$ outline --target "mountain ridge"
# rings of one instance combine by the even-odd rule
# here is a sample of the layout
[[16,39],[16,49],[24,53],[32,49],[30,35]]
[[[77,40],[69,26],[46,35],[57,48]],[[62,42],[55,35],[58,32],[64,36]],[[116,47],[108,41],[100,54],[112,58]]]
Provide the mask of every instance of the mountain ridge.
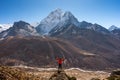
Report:
[[37,22],[37,26],[35,28],[38,34],[43,35],[51,35],[48,33],[50,33],[52,29],[53,32],[53,28],[57,28],[58,27],[59,28],[64,26],[64,27],[69,25],[72,24],[76,26],[77,27],[79,27],[93,30],[104,34],[110,34],[113,32],[111,31],[108,29],[107,29],[100,25],[96,23],[94,24],[90,23],[85,21],[79,22],[75,16],[74,18],[74,15],[69,11],[65,11],[65,12],[60,9],[55,9],[57,10],[52,11],[47,17],[42,20],[39,24]]
[[9,36],[32,36],[39,35],[33,26],[32,27],[29,23],[22,21],[18,21],[20,22],[14,22],[14,23],[13,27],[10,27],[10,28],[6,30],[1,32],[0,34],[0,38],[5,38]]

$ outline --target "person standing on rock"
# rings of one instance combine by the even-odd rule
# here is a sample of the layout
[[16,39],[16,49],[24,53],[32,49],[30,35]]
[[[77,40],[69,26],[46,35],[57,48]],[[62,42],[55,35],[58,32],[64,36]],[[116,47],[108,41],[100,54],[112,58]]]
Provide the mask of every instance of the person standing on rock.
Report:
[[64,60],[64,58],[57,58],[59,57],[56,58],[58,65],[58,70],[61,70],[62,68],[62,64]]

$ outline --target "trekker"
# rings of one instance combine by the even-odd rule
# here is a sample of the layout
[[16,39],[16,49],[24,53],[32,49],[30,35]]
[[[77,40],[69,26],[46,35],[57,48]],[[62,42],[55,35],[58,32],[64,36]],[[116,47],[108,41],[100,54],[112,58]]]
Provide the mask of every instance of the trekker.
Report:
[[58,70],[61,69],[62,69],[62,64],[64,60],[64,58],[57,58],[59,57],[56,58],[58,65]]

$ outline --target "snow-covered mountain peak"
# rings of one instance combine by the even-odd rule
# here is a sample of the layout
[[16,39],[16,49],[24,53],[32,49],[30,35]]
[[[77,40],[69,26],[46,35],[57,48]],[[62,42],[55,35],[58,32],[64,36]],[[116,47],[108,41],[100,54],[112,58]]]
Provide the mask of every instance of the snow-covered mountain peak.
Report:
[[61,14],[65,12],[61,9],[59,8],[58,8],[57,9],[51,12],[52,13],[56,13]]
[[119,29],[117,26],[113,25],[109,27],[111,28],[107,29],[110,31],[117,29]]
[[77,26],[79,22],[78,21],[72,14],[71,12],[67,11],[65,12],[60,9],[57,9],[53,11],[45,18],[44,18],[36,28],[37,31],[42,34],[48,34],[50,31],[51,30],[55,27],[59,25],[61,25],[62,26],[71,23],[69,24],[73,23],[71,24],[77,24]]
[[53,11],[46,17],[46,18],[41,21],[41,23],[49,23],[54,22],[52,23],[59,21],[64,13],[61,9],[57,9]]
[[62,17],[62,18],[58,25],[56,25],[60,27],[59,28],[64,26],[64,27],[69,25],[72,24],[78,27],[80,24],[76,17],[70,12],[68,11],[66,11]]
[[69,17],[73,17],[73,15],[70,11],[66,11],[64,14],[64,16]]
[[56,10],[51,12],[46,18],[44,18],[36,28],[37,31],[41,34],[48,34],[49,31],[58,24],[61,20],[62,16],[64,13],[61,9],[56,9]]
[[66,11],[62,17],[62,20],[67,21],[65,20],[77,21],[77,20],[71,12],[67,11]]

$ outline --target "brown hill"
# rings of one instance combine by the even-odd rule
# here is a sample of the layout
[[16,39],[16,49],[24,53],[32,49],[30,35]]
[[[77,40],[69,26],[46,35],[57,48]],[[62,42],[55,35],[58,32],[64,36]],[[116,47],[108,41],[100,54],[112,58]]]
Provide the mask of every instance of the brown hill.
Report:
[[120,66],[118,61],[115,62],[115,60],[118,60],[117,56],[109,54],[109,55],[113,56],[112,60],[109,60],[107,57],[103,56],[100,54],[91,53],[74,46],[69,42],[65,40],[57,38],[43,37],[9,37],[1,41],[0,42],[0,64],[3,65],[12,65],[10,66],[17,65],[24,65],[31,66],[48,67],[55,67],[57,66],[55,58],[58,56],[60,57],[64,57],[65,59],[64,64],[63,64],[65,68],[70,67],[78,67],[88,69],[94,69],[94,70],[98,69],[102,69],[118,67]]

